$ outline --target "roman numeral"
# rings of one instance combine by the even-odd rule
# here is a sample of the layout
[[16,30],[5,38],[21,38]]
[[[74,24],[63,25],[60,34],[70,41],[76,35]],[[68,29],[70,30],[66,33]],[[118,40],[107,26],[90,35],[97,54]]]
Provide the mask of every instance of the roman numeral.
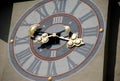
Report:
[[22,26],[30,26],[33,25],[29,23],[25,20],[24,20],[21,25]]
[[65,12],[66,0],[56,0],[54,1],[55,7],[55,9],[53,13],[64,12]]
[[27,36],[26,36],[22,38],[20,38],[16,36],[15,42],[15,46],[21,44],[29,43],[28,42],[29,37]]
[[46,6],[42,6],[42,7],[36,10],[40,15],[40,19],[42,19],[48,16],[49,15],[45,7]]
[[89,12],[82,17],[80,18],[79,19],[81,23],[85,22],[85,21],[94,16],[96,15],[92,12],[94,11],[91,11]]
[[69,57],[67,57],[67,60],[69,69],[71,69],[77,65],[78,64],[74,64],[76,63]]
[[59,17],[54,17],[53,20],[53,24],[58,23],[62,23],[63,21],[63,17],[61,16]]
[[80,54],[81,54],[85,57],[87,57],[88,53],[89,53],[93,46],[93,44],[85,43],[86,44],[80,47],[78,47],[74,50],[77,52]]
[[52,51],[51,52],[51,57],[56,57],[56,51],[54,50]]
[[71,12],[71,14],[75,14],[74,13],[78,7],[81,3],[79,0],[78,1],[77,3]]
[[56,69],[55,62],[48,62],[48,71],[47,75],[49,76],[56,75],[57,74]]
[[16,55],[17,59],[21,66],[23,66],[23,65],[32,55],[32,54],[29,48],[26,49],[17,54]]
[[83,28],[83,37],[86,36],[97,36],[98,34],[98,26],[94,27],[88,28]]
[[35,58],[31,65],[29,66],[27,70],[32,73],[37,74],[38,74],[40,67],[42,62],[36,58]]

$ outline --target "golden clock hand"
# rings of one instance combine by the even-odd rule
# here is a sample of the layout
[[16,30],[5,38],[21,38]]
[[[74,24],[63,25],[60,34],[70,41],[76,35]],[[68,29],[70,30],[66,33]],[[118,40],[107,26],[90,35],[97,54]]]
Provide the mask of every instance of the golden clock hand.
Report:
[[71,31],[69,26],[66,25],[65,27],[64,25],[65,31],[68,35],[70,31]]
[[[38,24],[34,24],[30,26],[29,31],[28,29],[29,35],[30,37],[34,37],[34,34],[37,29],[40,25],[41,24],[36,23]],[[67,32],[67,35],[70,31],[70,27],[68,26],[64,26],[66,34]]]
[[76,38],[75,40],[71,40],[71,38],[67,43],[67,47],[70,48],[75,47],[76,45],[76,47],[86,44],[84,43],[82,38]]
[[56,33],[54,33],[48,37],[57,37],[63,40],[69,41],[67,43],[67,47],[70,47],[68,48],[75,46],[79,46],[84,44],[83,39],[78,37],[78,34],[74,33],[73,34],[70,38],[64,38],[66,37],[56,35]]
[[[37,36],[34,41],[34,42],[43,43],[47,43],[48,42],[50,37],[57,37],[63,40],[68,41],[67,43],[67,47],[79,46],[85,43],[83,41],[82,38],[78,38],[78,34],[74,33],[72,35],[70,38],[66,38],[62,36],[59,36],[55,33],[49,34],[48,36],[48,33],[44,33],[40,36]],[[29,36],[32,37],[34,37],[34,34],[37,29],[40,25],[41,24],[33,24],[35,25],[31,25],[28,31],[29,32]],[[68,26],[63,26],[65,27],[65,31],[68,35],[70,31],[70,27]]]
[[51,35],[46,34],[48,33],[44,33],[40,36],[37,36],[35,40],[35,42],[42,43],[43,43],[43,44],[48,42],[50,37],[57,37],[63,40],[68,41],[67,43],[67,47],[70,48],[75,46],[79,46],[84,44],[83,39],[78,37],[78,34],[74,33],[73,34],[70,38],[64,38],[66,37],[56,35],[56,33],[52,33]]
[[34,34],[37,29],[40,25],[41,24],[35,24],[31,25],[28,31],[28,33],[30,37],[34,37]]
[[47,33],[43,33],[41,36],[37,36],[34,41],[34,42],[43,43],[47,43],[48,42],[50,37],[57,37],[63,40],[69,41],[69,38],[64,38],[66,37],[56,35],[56,33],[53,33],[49,35]]
[[34,42],[43,43],[47,43],[49,41],[49,37],[47,33],[43,33],[41,36],[37,36],[34,41]]
[[83,39],[78,37],[78,34],[74,33],[73,33],[71,37],[67,43],[67,47],[70,48],[75,46],[79,46],[84,44]]
[[69,41],[69,38],[66,38],[62,36],[58,36],[56,33],[53,33],[47,37],[57,37],[63,40]]
[[76,40],[74,39],[78,38],[78,34],[77,33],[73,33],[71,37],[72,40]]
[[59,38],[63,40],[69,41],[71,39],[67,38],[66,38],[62,36],[56,36]]

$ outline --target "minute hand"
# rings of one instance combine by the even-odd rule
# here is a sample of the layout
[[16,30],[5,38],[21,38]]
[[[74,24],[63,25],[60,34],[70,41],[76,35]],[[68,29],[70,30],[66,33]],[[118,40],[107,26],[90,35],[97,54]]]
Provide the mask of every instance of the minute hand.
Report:
[[67,38],[66,38],[62,36],[56,36],[59,38],[63,40],[69,41],[71,39]]
[[56,33],[53,33],[47,37],[57,37],[63,40],[68,41],[71,39],[67,38],[66,38],[62,36],[58,36]]
[[83,39],[78,37],[78,36],[79,35],[74,33],[70,38],[64,38],[66,37],[56,35],[56,33],[54,33],[48,37],[57,37],[63,40],[67,41],[67,47],[71,48],[69,47],[79,46],[84,44]]

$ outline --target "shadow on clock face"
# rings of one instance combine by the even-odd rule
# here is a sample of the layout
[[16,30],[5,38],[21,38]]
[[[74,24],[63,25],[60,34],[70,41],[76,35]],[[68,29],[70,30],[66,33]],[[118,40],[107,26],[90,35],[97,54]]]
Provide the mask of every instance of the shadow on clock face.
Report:
[[[53,45],[61,45],[60,41],[63,40],[57,37],[50,37],[49,36],[49,41],[46,43],[42,44],[37,48],[40,49],[47,49],[45,48],[50,49],[51,49]],[[41,27],[40,29],[39,27],[39,30],[38,28],[34,34],[34,37],[30,39],[34,40],[36,40],[34,39],[38,36],[40,36],[44,33],[47,33],[49,35],[53,34],[51,33],[43,32]],[[56,34],[57,36],[61,36],[62,33],[66,31],[64,30],[60,30],[62,31],[56,32]],[[71,37],[73,33],[71,32],[67,35],[63,37],[67,37],[70,38]],[[64,39],[63,41],[65,41]],[[67,41],[66,40],[66,42],[67,42]]]
[[53,46],[51,45],[60,45],[60,39],[56,37],[50,37],[48,42],[43,44],[39,47],[38,48],[38,49],[42,48],[40,49],[45,49],[45,48],[49,49]]

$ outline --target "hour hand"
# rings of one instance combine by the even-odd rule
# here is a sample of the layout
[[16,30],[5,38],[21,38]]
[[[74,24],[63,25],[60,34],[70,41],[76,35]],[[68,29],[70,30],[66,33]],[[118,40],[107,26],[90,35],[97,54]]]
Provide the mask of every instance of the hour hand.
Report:
[[73,33],[71,37],[69,38],[68,38],[61,36],[56,35],[56,33],[54,33],[48,37],[58,37],[60,39],[67,41],[67,46],[68,48],[77,47],[85,44],[84,43],[84,42],[82,38],[79,38],[77,33]]
[[[47,43],[48,42],[50,37],[57,37],[59,36],[55,34],[57,33],[53,33],[52,34],[43,32],[38,29],[40,25],[41,24],[34,24],[32,25],[31,25],[28,31],[29,35],[32,39],[34,39],[35,42],[42,43]],[[63,26],[64,28],[64,30],[59,32],[58,33],[66,32],[66,34],[69,34],[70,30],[70,27],[68,26]],[[64,39],[66,38],[62,37],[60,38],[64,38]],[[37,32],[37,36],[36,34]],[[39,32],[38,33],[38,31],[39,31]]]
[[[49,36],[50,34],[43,32],[38,29],[40,26],[40,24],[34,24],[32,25],[31,25],[28,31],[29,36],[33,39],[34,42],[43,43],[47,43],[49,40],[48,34]],[[36,34],[37,32],[37,36]]]
[[83,39],[78,37],[78,34],[75,33],[74,32],[70,38],[66,38],[62,36],[56,36],[59,38],[63,40],[67,41],[67,46],[68,48],[77,47],[85,44],[83,40]]

